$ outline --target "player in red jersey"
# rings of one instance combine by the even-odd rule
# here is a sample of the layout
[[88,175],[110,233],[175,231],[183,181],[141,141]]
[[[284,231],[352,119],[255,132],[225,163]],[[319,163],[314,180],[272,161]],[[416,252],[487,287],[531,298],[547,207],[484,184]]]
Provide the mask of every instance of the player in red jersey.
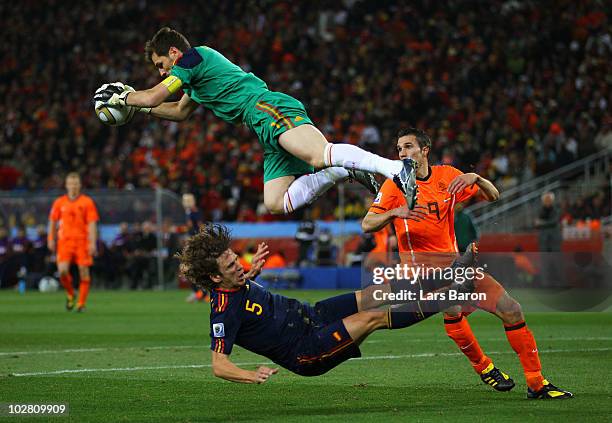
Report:
[[70,273],[70,264],[74,263],[78,266],[80,282],[77,311],[82,312],[85,308],[91,280],[89,268],[93,263],[93,256],[96,252],[98,212],[92,199],[86,195],[81,194],[81,183],[80,176],[74,172],[67,175],[65,183],[67,194],[57,198],[53,204],[49,217],[48,238],[48,248],[56,254],[56,260],[61,282],[67,293],[66,309],[70,312],[75,306],[73,282]]
[[[402,194],[390,180],[385,182],[362,223],[363,230],[367,232],[377,231],[391,223],[395,226],[398,243],[398,249],[403,261],[417,265],[424,263],[429,266],[448,266],[458,251],[454,230],[454,204],[467,200],[480,191],[489,202],[499,199],[499,192],[491,182],[475,173],[464,174],[452,166],[429,166],[428,154],[431,149],[431,140],[425,132],[414,128],[400,130],[397,139],[397,149],[400,159],[411,158],[417,162],[417,178],[418,196],[417,205],[413,210],[409,210]],[[476,292],[486,293],[486,300],[476,303],[475,306],[494,314],[503,321],[508,341],[518,356],[523,367],[528,387],[528,398],[571,398],[572,394],[549,383],[542,374],[538,350],[532,332],[527,328],[521,307],[492,276],[485,274],[484,279],[476,282]],[[514,388],[514,382],[504,373],[495,367],[491,359],[483,353],[467,321],[467,315],[473,310],[466,306],[457,306],[445,311],[444,321],[447,334],[467,357],[483,381],[497,390],[506,391]]]

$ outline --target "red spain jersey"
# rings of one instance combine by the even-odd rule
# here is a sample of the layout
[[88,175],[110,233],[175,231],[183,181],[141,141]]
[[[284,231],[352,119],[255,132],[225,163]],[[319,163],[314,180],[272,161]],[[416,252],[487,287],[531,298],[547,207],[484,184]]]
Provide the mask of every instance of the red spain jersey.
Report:
[[88,224],[91,222],[97,222],[99,218],[96,207],[92,199],[86,195],[82,194],[72,201],[66,194],[56,199],[50,212],[49,219],[53,221],[59,222],[58,237],[58,241],[72,240],[73,241],[86,241],[88,237]]
[[[435,252],[454,253],[458,251],[454,229],[454,207],[457,202],[462,202],[477,194],[479,187],[475,184],[455,195],[448,194],[448,187],[452,180],[463,173],[454,167],[445,165],[431,166],[428,177],[421,179],[417,179],[418,191],[418,199],[417,204],[427,207],[427,218],[419,222],[413,220],[397,218],[393,221],[398,241],[398,248],[400,253],[413,252]],[[406,205],[405,197],[393,181],[387,179],[381,188],[369,211],[378,214]]]

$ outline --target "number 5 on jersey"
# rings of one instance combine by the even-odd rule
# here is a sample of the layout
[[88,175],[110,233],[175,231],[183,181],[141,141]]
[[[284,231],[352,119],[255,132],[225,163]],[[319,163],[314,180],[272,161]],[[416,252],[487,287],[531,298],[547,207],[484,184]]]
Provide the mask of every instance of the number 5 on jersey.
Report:
[[259,316],[260,315],[261,315],[263,310],[261,306],[262,305],[260,305],[256,303],[251,303],[249,299],[248,301],[247,299],[245,307],[246,310],[254,313]]

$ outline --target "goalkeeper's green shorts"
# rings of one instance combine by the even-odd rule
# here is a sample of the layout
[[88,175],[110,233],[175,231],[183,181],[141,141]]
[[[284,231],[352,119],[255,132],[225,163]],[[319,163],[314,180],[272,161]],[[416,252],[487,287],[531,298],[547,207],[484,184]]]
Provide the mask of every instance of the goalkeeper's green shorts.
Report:
[[261,96],[252,108],[245,112],[244,123],[255,132],[264,150],[264,182],[284,176],[298,176],[314,172],[314,168],[310,165],[287,152],[278,143],[279,136],[286,131],[295,127],[305,124],[313,124],[308,116],[302,103],[294,98],[283,93],[270,91]]

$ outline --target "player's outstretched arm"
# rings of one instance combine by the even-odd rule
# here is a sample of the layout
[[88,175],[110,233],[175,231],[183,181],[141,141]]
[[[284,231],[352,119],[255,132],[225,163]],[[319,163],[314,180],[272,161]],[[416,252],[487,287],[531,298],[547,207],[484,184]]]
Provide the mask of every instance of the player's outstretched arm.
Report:
[[188,96],[184,94],[178,102],[166,102],[162,103],[158,106],[151,109],[150,114],[158,118],[175,121],[181,121],[185,120],[195,111],[198,106],[199,105]]
[[117,82],[103,85],[96,92],[94,96],[94,101],[98,101],[107,106],[131,106],[146,110],[159,105],[180,87],[178,83],[169,87],[165,80],[151,89],[140,91],[136,91],[131,87],[121,82]]
[[448,192],[453,195],[457,194],[473,184],[477,184],[488,201],[498,201],[500,194],[496,187],[488,180],[475,173],[467,173],[458,176],[448,185]]
[[401,218],[419,221],[425,219],[428,212],[426,207],[418,204],[411,211],[406,205],[390,210],[386,212],[377,214],[378,213],[369,212],[362,221],[362,230],[367,233],[379,231],[396,218]]
[[125,97],[124,100],[125,105],[133,106],[141,108],[145,108],[149,107],[153,108],[158,106],[168,98],[172,93],[166,84],[163,81],[152,88],[146,90],[129,92]]
[[251,371],[240,368],[231,362],[228,355],[212,351],[212,368],[215,376],[230,381],[240,383],[253,383],[260,384],[266,382],[270,376],[278,372],[278,368],[269,368],[265,366],[261,366],[255,371]]
[[366,233],[376,232],[384,227],[388,224],[392,222],[393,218],[392,211],[390,210],[380,214],[368,212],[362,221],[361,228]]
[[486,199],[491,202],[496,201],[500,198],[500,194],[498,190],[491,181],[485,178],[478,176],[477,184],[485,196]]

